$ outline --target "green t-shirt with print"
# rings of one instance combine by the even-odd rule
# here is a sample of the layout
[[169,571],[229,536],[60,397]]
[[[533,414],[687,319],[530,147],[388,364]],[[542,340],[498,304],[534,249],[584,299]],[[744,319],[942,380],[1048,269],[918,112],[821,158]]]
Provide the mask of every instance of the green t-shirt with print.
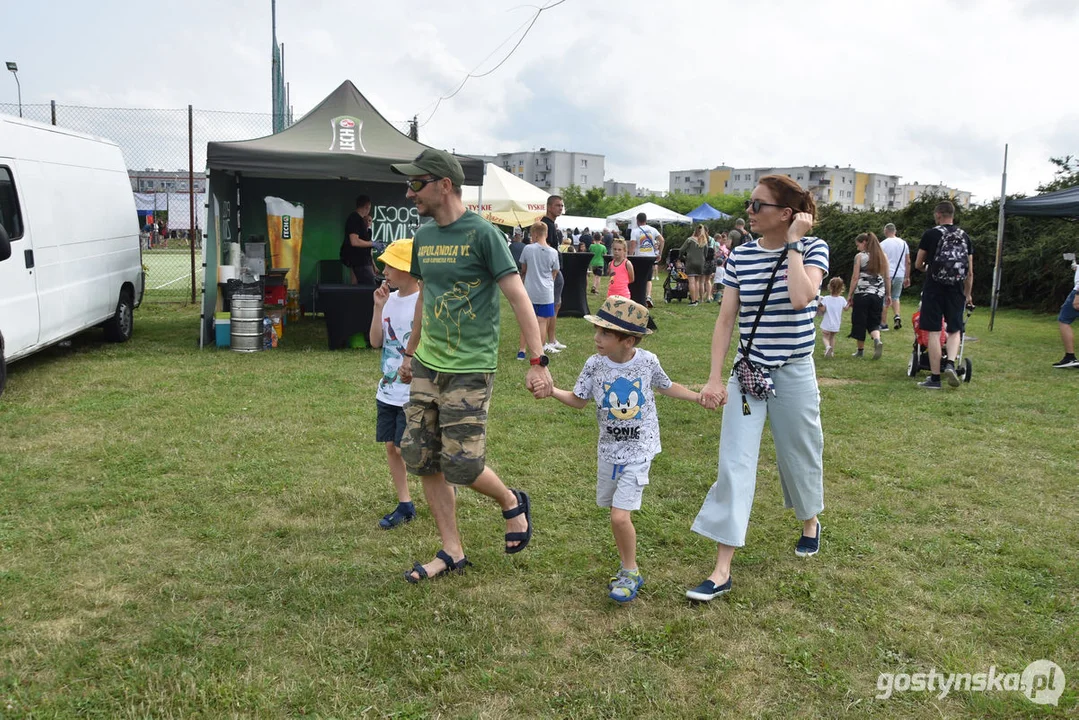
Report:
[[518,270],[503,236],[494,226],[472,211],[467,211],[458,220],[442,228],[432,221],[418,228],[414,238],[410,273],[423,283],[423,307],[421,337],[415,355],[425,366],[439,372],[455,373],[492,372],[496,369],[500,331],[499,279]]
[[604,256],[607,251],[605,246],[601,243],[594,242],[590,245],[589,250],[593,256],[590,262],[590,267],[604,267]]

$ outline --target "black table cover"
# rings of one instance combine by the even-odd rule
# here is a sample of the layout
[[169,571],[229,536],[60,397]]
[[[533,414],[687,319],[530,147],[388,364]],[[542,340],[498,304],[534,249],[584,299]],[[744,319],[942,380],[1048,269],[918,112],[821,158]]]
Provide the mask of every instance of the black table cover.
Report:
[[562,294],[561,306],[558,313],[558,317],[582,317],[589,313],[588,302],[589,272],[589,265],[593,256],[589,253],[561,253],[562,271],[564,283]]
[[373,310],[373,286],[357,286],[342,284],[318,284],[318,293],[320,308],[325,314],[329,350],[348,348],[350,339],[353,335],[362,332],[369,345],[369,332]]

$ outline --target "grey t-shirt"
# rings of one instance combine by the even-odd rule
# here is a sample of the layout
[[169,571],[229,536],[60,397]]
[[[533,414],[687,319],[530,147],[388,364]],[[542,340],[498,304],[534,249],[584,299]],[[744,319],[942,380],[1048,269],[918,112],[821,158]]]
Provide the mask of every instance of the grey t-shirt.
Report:
[[528,267],[524,278],[524,286],[531,302],[537,305],[541,305],[554,303],[554,283],[553,274],[559,267],[559,261],[558,252],[553,248],[536,244],[528,244],[521,253],[520,264]]

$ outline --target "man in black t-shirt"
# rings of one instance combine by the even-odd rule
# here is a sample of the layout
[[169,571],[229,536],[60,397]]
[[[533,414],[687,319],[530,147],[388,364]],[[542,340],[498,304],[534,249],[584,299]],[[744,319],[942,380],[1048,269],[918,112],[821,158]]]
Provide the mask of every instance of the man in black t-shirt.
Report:
[[375,270],[372,258],[371,212],[372,206],[371,199],[366,195],[361,195],[356,198],[356,210],[347,217],[345,229],[345,234],[340,253],[340,259],[352,272],[353,283],[358,285],[375,286]]
[[[929,389],[939,389],[942,371],[950,386],[957,387],[961,384],[953,362],[959,353],[960,333],[965,327],[964,308],[972,303],[973,261],[973,245],[969,236],[961,229],[954,225],[954,205],[948,201],[943,201],[934,208],[934,217],[937,225],[924,233],[919,245],[914,268],[926,273],[922,293],[919,327],[929,333],[928,351],[931,373],[930,378],[918,386]],[[956,232],[966,245],[966,261],[965,278],[954,284],[946,284],[933,279],[938,247],[947,233],[954,236]],[[942,319],[947,327],[947,359],[941,368],[942,353],[937,337],[942,328]]]

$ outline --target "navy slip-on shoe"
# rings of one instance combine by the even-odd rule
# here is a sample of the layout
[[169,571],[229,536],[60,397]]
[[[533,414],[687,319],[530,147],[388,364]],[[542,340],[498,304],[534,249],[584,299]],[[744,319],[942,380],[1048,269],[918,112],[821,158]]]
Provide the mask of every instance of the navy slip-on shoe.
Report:
[[717,585],[709,579],[704,580],[700,585],[686,592],[686,596],[688,599],[700,602],[707,602],[730,591],[732,587],[732,578],[729,576],[727,581],[721,585]]
[[801,536],[796,546],[795,554],[800,557],[808,557],[817,554],[819,550],[821,531],[821,526],[818,521],[816,537]]

